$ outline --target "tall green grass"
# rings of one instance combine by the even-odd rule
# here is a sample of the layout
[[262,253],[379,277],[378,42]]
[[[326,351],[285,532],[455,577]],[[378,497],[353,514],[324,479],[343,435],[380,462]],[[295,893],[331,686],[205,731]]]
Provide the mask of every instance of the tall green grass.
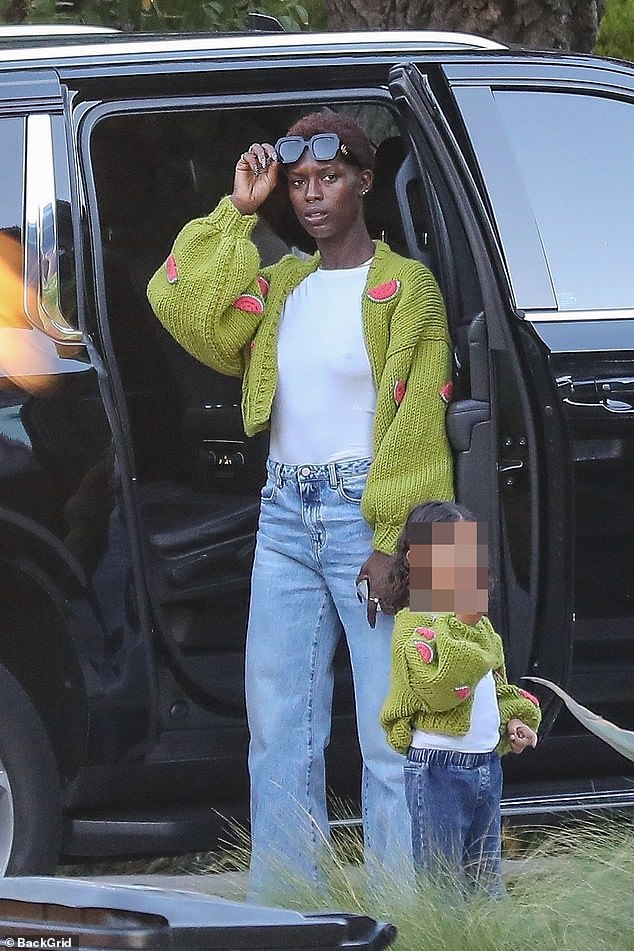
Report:
[[[466,901],[448,901],[446,893],[400,886],[389,874],[379,871],[368,877],[360,860],[360,843],[347,835],[333,847],[327,862],[328,887],[322,891],[293,880],[280,869],[272,876],[277,883],[270,893],[270,903],[300,910],[338,909],[361,913],[392,922],[398,927],[397,951],[564,951],[634,951],[634,828],[630,823],[602,820],[538,832],[519,860],[505,863],[505,877],[509,893],[509,900],[495,901],[477,896]],[[220,862],[223,869],[248,867],[248,841],[242,843],[229,849]],[[235,897],[243,898],[242,887]]]

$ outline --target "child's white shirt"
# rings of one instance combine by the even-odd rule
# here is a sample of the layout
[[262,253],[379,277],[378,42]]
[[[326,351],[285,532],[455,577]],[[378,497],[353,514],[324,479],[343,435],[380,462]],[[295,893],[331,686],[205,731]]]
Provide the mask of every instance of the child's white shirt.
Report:
[[473,697],[470,729],[463,737],[415,730],[410,744],[417,748],[429,748],[474,753],[489,752],[495,749],[499,742],[500,717],[493,671],[489,671],[476,685]]

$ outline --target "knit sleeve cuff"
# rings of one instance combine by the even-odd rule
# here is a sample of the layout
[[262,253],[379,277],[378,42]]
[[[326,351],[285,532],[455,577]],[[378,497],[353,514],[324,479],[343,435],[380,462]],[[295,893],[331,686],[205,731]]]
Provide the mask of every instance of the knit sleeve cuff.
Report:
[[507,726],[510,720],[517,718],[536,732],[541,722],[541,713],[537,699],[511,684],[498,685],[498,701],[501,723],[501,739],[498,751],[502,756],[510,750],[507,734]]
[[384,524],[377,524],[374,529],[373,542],[373,549],[391,555],[395,554],[397,542],[400,532],[400,528]]
[[385,727],[387,740],[395,751],[402,754],[406,754],[411,744],[412,734],[412,729],[407,720],[400,719]]
[[229,196],[225,196],[207,217],[207,223],[216,230],[221,232],[229,230],[238,237],[249,238],[254,227],[258,220],[257,214],[247,215],[241,214],[235,206]]

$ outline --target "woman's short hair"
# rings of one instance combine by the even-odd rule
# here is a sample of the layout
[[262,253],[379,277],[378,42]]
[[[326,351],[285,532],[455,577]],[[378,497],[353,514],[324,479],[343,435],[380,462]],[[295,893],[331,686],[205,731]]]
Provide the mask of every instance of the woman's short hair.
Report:
[[321,111],[309,114],[296,121],[288,130],[287,135],[297,135],[309,140],[314,135],[322,133],[335,132],[349,151],[348,160],[362,169],[374,169],[375,148],[366,133],[356,121],[349,117],[330,109],[326,108]]

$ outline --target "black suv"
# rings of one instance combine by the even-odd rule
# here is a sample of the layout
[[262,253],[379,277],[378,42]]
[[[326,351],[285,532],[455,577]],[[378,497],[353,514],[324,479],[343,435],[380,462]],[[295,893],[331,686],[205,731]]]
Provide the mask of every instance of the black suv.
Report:
[[[0,869],[15,873],[51,870],[61,855],[92,855],[194,849],[214,844],[223,815],[244,818],[247,796],[243,655],[250,569],[267,445],[263,434],[247,440],[241,426],[239,384],[196,363],[166,334],[148,307],[145,286],[185,221],[206,214],[230,188],[236,156],[254,140],[274,142],[301,113],[325,105],[352,114],[378,145],[376,184],[367,201],[370,233],[431,266],[444,292],[454,346],[454,398],[447,414],[458,498],[490,524],[493,618],[505,637],[511,678],[535,673],[566,685],[577,699],[631,730],[634,719],[634,67],[591,57],[514,51],[475,37],[430,33],[261,35],[165,38],[108,34],[51,40],[0,40],[0,126],[4,174],[0,210]],[[545,697],[545,737],[533,755],[506,759],[506,815],[634,804],[634,773],[627,763],[580,728]],[[341,648],[328,770],[334,795],[354,801],[359,769],[347,659]],[[310,251],[281,194],[268,203],[255,234],[265,264],[291,249]]]

